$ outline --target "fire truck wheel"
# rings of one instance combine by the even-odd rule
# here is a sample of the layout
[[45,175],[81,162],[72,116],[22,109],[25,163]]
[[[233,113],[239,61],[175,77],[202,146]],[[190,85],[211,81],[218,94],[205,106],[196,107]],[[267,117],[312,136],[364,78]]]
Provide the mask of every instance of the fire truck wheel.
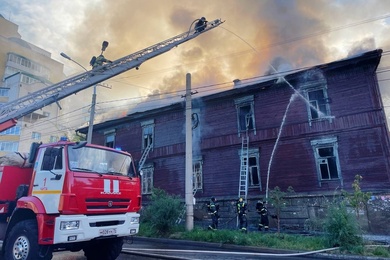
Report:
[[40,246],[38,243],[38,229],[37,224],[35,220],[25,220],[18,223],[13,227],[8,236],[5,247],[5,259],[14,260],[47,260],[52,259],[52,249],[48,246]]
[[123,238],[121,237],[119,238],[115,238],[103,239],[89,242],[83,249],[84,250],[84,254],[87,258],[89,260],[102,259],[109,260],[113,260],[117,259],[120,254],[122,250],[123,242]]

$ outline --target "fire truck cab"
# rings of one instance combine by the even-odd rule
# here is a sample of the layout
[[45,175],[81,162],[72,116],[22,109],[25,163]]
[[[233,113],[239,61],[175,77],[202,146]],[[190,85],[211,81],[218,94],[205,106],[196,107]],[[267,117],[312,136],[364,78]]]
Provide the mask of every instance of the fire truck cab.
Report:
[[78,143],[62,140],[56,143],[46,144],[33,143],[31,147],[29,157],[22,166],[1,166],[0,171],[0,240],[4,240],[3,245],[3,252],[6,259],[52,259],[52,251],[61,250],[77,251],[82,249],[88,259],[116,259],[121,252],[124,237],[137,234],[139,229],[139,211],[141,207],[140,176],[136,172],[132,156],[125,152],[106,147],[89,144],[82,142]]

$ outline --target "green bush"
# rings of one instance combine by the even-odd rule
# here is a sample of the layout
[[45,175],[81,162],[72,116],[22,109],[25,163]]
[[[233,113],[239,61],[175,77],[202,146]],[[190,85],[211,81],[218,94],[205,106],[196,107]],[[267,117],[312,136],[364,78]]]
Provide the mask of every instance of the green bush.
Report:
[[325,221],[325,227],[326,235],[329,246],[333,247],[338,246],[345,250],[350,251],[359,247],[363,246],[363,240],[357,220],[354,215],[348,212],[344,201],[339,202],[334,202],[330,205],[328,209],[328,213],[327,217]]
[[145,207],[141,213],[141,228],[143,224],[148,224],[150,230],[145,230],[145,232],[150,233],[154,233],[159,236],[167,235],[173,232],[175,228],[175,222],[179,216],[183,208],[178,197],[172,196],[168,194],[163,190],[158,189],[154,189],[151,196],[151,203]]
[[375,256],[380,257],[385,257],[389,258],[390,256],[390,254],[389,247],[375,247],[372,251],[371,253]]

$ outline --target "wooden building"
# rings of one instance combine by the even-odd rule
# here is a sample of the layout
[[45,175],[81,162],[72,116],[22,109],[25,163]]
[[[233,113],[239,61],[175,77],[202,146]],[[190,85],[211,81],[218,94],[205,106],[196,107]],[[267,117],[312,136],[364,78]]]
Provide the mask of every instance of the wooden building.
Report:
[[[269,190],[278,186],[284,191],[290,186],[294,189],[296,198],[309,198],[331,195],[342,189],[352,192],[352,184],[357,173],[363,177],[361,184],[362,190],[383,196],[390,193],[390,149],[389,134],[376,74],[376,70],[381,58],[382,50],[374,50],[358,56],[321,65],[308,69],[260,77],[256,80],[235,80],[231,89],[208,95],[193,97],[192,105],[193,137],[193,183],[198,201],[208,200],[212,195],[226,202],[226,214],[230,213],[229,202],[239,197],[241,166],[248,167],[247,192],[248,201],[264,198]],[[184,198],[185,186],[185,99],[171,105],[129,113],[124,117],[94,125],[93,143],[115,147],[131,152],[136,159],[140,160],[144,152],[142,191],[144,196],[150,193],[153,186]],[[310,217],[302,213],[300,224]],[[86,133],[88,129],[84,128],[79,132]]]

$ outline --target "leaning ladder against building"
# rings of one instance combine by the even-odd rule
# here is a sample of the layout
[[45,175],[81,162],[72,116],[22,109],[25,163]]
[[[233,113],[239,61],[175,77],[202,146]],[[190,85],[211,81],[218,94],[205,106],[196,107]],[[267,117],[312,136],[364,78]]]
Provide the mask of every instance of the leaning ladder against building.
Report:
[[248,171],[249,151],[249,137],[247,132],[246,136],[242,136],[241,160],[240,170],[239,185],[239,191],[238,198],[242,197],[244,201],[246,201],[248,190]]
[[142,155],[138,166],[138,170],[141,171],[144,164],[151,148],[152,148],[153,143],[150,143],[145,149]]
[[246,202],[248,190],[248,177],[249,149],[249,123],[251,119],[251,114],[247,114],[245,119],[246,123],[246,131],[245,136],[243,135],[242,137],[241,158],[240,172],[239,181],[239,187],[238,198],[242,197],[245,202]]

